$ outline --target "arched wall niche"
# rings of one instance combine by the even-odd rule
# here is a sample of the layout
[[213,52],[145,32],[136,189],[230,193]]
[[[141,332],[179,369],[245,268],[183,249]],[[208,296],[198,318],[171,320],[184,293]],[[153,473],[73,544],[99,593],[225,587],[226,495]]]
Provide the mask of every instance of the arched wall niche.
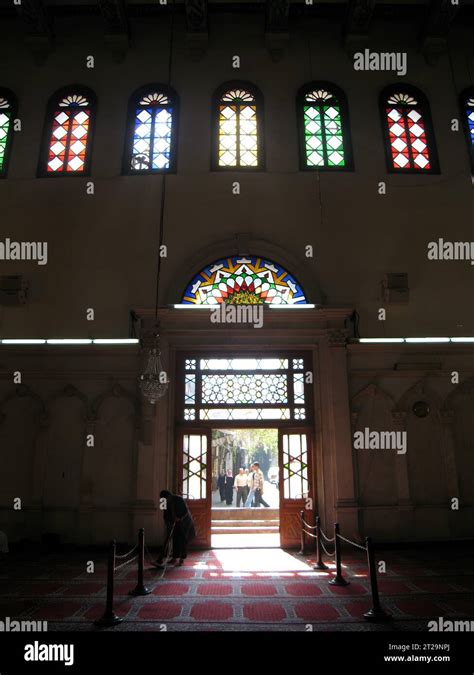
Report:
[[49,510],[55,509],[54,522],[48,522],[49,528],[66,535],[73,525],[71,512],[79,507],[83,459],[89,413],[88,397],[71,383],[55,391],[48,401],[49,423],[47,432],[41,502],[43,506]]
[[[431,505],[446,504],[448,498],[447,465],[442,431],[441,412],[443,402],[441,397],[427,378],[423,378],[411,386],[399,399],[394,412],[399,413],[405,413],[405,427],[407,442],[407,450],[406,454],[411,501],[416,505]],[[413,406],[419,401],[427,403],[430,407],[427,415],[423,417],[418,416],[414,413]]]
[[254,255],[263,256],[283,266],[303,287],[308,303],[325,304],[326,297],[322,289],[316,272],[314,258],[317,252],[313,251],[314,257],[306,258],[303,250],[301,258],[296,258],[285,247],[263,239],[254,238],[250,235],[240,235],[231,239],[227,239],[202,248],[186,260],[178,262],[174,271],[170,276],[171,280],[159,302],[166,304],[180,303],[185,286],[192,278],[208,265],[217,260],[229,256],[243,255],[241,256]]
[[0,505],[12,507],[14,498],[18,497],[22,499],[22,506],[28,505],[33,495],[36,458],[36,449],[40,432],[48,425],[48,418],[44,401],[33,389],[26,385],[22,384],[6,394],[0,406],[0,461],[2,476],[0,484]]
[[[136,396],[118,383],[113,383],[93,401],[91,408],[93,417],[94,443],[91,465],[92,503],[95,510],[94,519],[94,535],[98,541],[113,537],[125,541],[130,537],[131,516],[129,512],[134,498],[136,482],[137,438],[139,404]],[[126,511],[129,515],[111,519],[110,510]]]
[[457,478],[459,489],[459,496],[463,505],[474,505],[474,482],[472,478],[474,472],[474,377],[470,377],[455,387],[446,398],[444,405],[446,417],[450,423],[450,430],[453,436],[453,441]]
[[[364,450],[353,448],[358,497],[360,505],[365,506],[379,505],[390,506],[397,504],[398,498],[396,464],[398,460],[395,452],[391,450]],[[372,431],[394,431],[392,411],[394,402],[392,396],[382,389],[375,383],[370,383],[354,395],[351,400],[352,433],[368,428]]]

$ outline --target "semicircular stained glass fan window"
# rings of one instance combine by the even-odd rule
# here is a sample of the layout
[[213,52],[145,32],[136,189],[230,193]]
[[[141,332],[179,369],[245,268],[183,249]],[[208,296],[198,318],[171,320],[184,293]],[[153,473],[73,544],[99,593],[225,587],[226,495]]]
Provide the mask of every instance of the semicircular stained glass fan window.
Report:
[[204,305],[231,304],[268,304],[281,305],[306,304],[307,300],[301,287],[294,277],[279,265],[266,259],[254,256],[236,256],[221,259],[209,265],[193,278],[185,290],[182,302],[186,304]]
[[468,97],[465,103],[465,111],[467,118],[467,125],[469,137],[471,151],[474,151],[474,88],[472,95]]
[[7,98],[0,95],[0,176],[5,172],[6,160],[8,152],[8,148],[11,138],[12,127],[13,107],[11,101]]

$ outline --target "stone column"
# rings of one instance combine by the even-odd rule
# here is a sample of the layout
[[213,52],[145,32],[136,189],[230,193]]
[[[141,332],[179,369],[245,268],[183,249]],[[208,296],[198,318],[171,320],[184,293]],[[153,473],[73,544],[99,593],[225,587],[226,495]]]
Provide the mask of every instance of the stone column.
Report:
[[[408,437],[407,442],[407,451],[404,455],[396,454],[396,464],[398,497],[399,531],[399,538],[410,538],[410,534],[413,528],[414,507],[411,499],[409,479],[409,469],[408,456],[410,452],[410,440]],[[401,432],[406,431],[407,411],[392,411],[393,426],[396,432]]]
[[77,541],[82,544],[88,544],[95,543],[93,537],[93,497],[94,483],[93,479],[94,465],[94,458],[97,451],[96,447],[89,447],[87,441],[88,437],[93,436],[95,446],[96,438],[96,427],[97,419],[95,414],[89,413],[86,419],[86,436],[84,442],[80,488],[79,505],[77,516]]
[[[50,426],[50,420],[49,416],[43,408],[39,415],[39,422],[37,435],[35,440],[33,460],[33,465],[31,469],[31,491],[30,495],[18,495],[22,497],[22,509],[25,515],[24,528],[24,535],[34,540],[38,540],[40,535],[48,528],[47,520],[44,516],[44,508],[43,499],[45,484],[44,486],[48,460],[48,434]],[[28,471],[28,466],[23,469]]]
[[347,340],[347,331],[339,330],[330,333],[329,340],[331,368],[330,394],[332,418],[330,424],[331,446],[335,460],[335,474],[334,479],[336,491],[335,518],[341,525],[341,530],[349,537],[359,535],[358,510],[355,488],[353,456],[353,445],[351,431],[351,418],[350,414],[346,344]]
[[[449,514],[448,518],[450,534],[452,538],[463,537],[467,535],[461,527],[458,533],[459,515],[460,511],[453,511],[450,507],[452,498],[460,498],[458,474],[456,462],[454,433],[453,429],[454,421],[454,411],[449,409],[442,409],[440,412],[440,419],[442,426],[442,450],[445,461],[445,470],[448,498],[448,502]],[[460,509],[463,507],[460,501]]]
[[140,408],[139,418],[137,422],[135,443],[136,453],[136,480],[134,488],[134,499],[132,507],[132,534],[135,538],[141,526],[145,528],[145,538],[146,544],[156,540],[157,519],[156,504],[159,496],[154,493],[154,481],[155,451],[153,443],[153,434],[156,415],[155,407],[142,398]]

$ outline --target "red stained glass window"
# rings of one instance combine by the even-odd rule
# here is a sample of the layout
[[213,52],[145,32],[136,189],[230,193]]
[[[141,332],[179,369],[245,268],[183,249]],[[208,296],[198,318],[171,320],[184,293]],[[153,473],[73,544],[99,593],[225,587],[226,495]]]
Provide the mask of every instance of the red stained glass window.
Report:
[[53,121],[51,135],[49,142],[47,165],[47,173],[79,174],[83,172],[85,168],[91,118],[91,104],[87,97],[79,94],[70,94],[61,99],[53,113]]
[[386,117],[388,129],[392,166],[396,170],[430,170],[432,166],[423,109],[415,97],[403,92],[391,94],[386,103]]

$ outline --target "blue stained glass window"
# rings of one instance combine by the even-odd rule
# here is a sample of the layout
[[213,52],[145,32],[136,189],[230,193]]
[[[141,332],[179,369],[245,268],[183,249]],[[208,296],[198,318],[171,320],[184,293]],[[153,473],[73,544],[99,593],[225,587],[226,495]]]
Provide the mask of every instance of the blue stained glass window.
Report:
[[152,92],[141,98],[136,108],[131,157],[131,171],[145,172],[162,171],[170,168],[171,147],[172,139],[172,107],[169,97],[159,92]]
[[466,101],[466,111],[468,128],[470,136],[471,146],[474,147],[474,95]]

